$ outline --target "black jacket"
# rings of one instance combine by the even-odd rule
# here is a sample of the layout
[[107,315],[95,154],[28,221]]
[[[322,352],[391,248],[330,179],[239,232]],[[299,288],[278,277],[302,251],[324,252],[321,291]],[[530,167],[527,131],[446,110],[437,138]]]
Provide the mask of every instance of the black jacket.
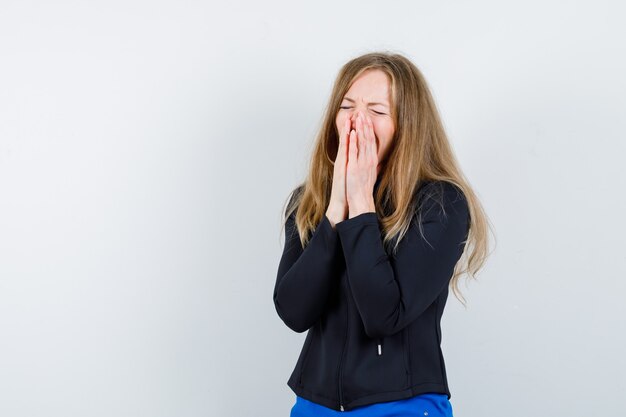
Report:
[[[449,182],[435,181],[422,183],[414,197],[414,216],[409,230],[400,242],[395,257],[384,249],[378,215],[371,211],[337,223],[334,230],[327,217],[323,216],[306,247],[302,248],[295,225],[295,210],[285,223],[285,246],[279,263],[273,298],[277,314],[289,328],[300,333],[308,330],[300,355],[287,384],[297,395],[338,411],[348,411],[358,406],[407,398],[426,392],[443,393],[451,398],[441,347],[441,329],[440,322],[448,294],[448,287],[454,268],[464,249],[469,229],[469,212],[467,202],[461,191]],[[426,242],[420,234],[418,222],[422,226]],[[301,186],[290,197],[295,196]]]

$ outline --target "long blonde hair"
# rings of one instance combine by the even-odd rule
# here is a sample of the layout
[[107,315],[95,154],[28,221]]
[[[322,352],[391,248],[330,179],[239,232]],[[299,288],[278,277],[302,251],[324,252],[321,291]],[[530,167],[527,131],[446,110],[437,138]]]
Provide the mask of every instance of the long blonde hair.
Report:
[[352,84],[364,71],[375,69],[380,70],[387,74],[391,89],[391,114],[396,126],[388,156],[381,164],[380,183],[374,196],[376,208],[383,231],[383,242],[386,248],[395,243],[391,250],[395,251],[399,242],[409,229],[415,210],[414,197],[420,185],[427,181],[447,181],[459,187],[468,202],[470,215],[470,228],[463,253],[456,265],[450,283],[456,297],[465,307],[465,300],[458,287],[458,278],[466,272],[474,279],[488,257],[488,230],[491,225],[478,199],[461,171],[446,134],[434,100],[424,77],[418,68],[407,58],[398,53],[382,52],[370,52],[352,59],[342,66],[336,78],[316,139],[310,161],[307,178],[288,197],[283,219],[283,228],[288,217],[296,210],[295,221],[302,246],[306,246],[312,233],[324,216],[329,203],[332,184],[334,164],[338,148],[338,133],[335,122],[342,100]]

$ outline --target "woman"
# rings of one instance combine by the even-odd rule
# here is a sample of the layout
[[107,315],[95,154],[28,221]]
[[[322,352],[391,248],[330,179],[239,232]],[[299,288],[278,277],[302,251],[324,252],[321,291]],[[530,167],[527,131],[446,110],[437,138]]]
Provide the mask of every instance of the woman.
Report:
[[441,347],[441,319],[450,285],[459,300],[458,277],[467,271],[474,276],[486,259],[488,221],[477,198],[461,172],[445,133],[433,99],[421,72],[401,54],[369,53],[346,62],[338,74],[311,160],[308,178],[291,193],[285,212],[285,245],[279,264],[273,299],[277,313],[287,326],[297,332],[308,331],[296,365],[287,383],[297,396],[290,417],[329,416],[342,412],[356,416],[453,416]]

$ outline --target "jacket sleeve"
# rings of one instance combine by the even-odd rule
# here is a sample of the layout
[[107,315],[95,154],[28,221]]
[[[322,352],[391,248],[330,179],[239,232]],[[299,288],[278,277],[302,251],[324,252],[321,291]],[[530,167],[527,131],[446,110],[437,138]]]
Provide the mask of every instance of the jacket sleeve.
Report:
[[367,334],[373,338],[388,336],[402,330],[427,309],[448,284],[456,264],[464,249],[469,223],[469,213],[467,203],[462,193],[449,183],[443,189],[443,208],[432,198],[425,199],[421,222],[426,242],[420,234],[416,216],[414,216],[409,229],[399,244],[395,256],[387,255],[384,249],[379,221],[376,212],[367,212],[340,222],[336,227],[345,258],[349,285]]
[[279,264],[273,295],[274,305],[279,316],[288,327],[299,333],[306,331],[317,322],[325,309],[331,288],[338,280],[337,260],[339,253],[337,232],[332,227],[325,214],[314,231],[306,247],[302,248],[296,228],[294,211],[287,220],[285,224],[285,246]]

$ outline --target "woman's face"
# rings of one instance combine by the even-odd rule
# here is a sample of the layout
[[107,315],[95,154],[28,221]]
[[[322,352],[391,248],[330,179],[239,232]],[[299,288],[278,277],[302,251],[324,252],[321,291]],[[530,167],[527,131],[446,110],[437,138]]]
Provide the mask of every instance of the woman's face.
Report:
[[340,132],[347,117],[351,119],[351,128],[356,129],[356,116],[359,111],[372,121],[377,148],[378,161],[377,174],[380,170],[381,163],[386,158],[395,130],[394,122],[390,113],[390,82],[385,72],[375,69],[366,71],[356,79],[343,98],[340,108],[336,117],[337,132]]

